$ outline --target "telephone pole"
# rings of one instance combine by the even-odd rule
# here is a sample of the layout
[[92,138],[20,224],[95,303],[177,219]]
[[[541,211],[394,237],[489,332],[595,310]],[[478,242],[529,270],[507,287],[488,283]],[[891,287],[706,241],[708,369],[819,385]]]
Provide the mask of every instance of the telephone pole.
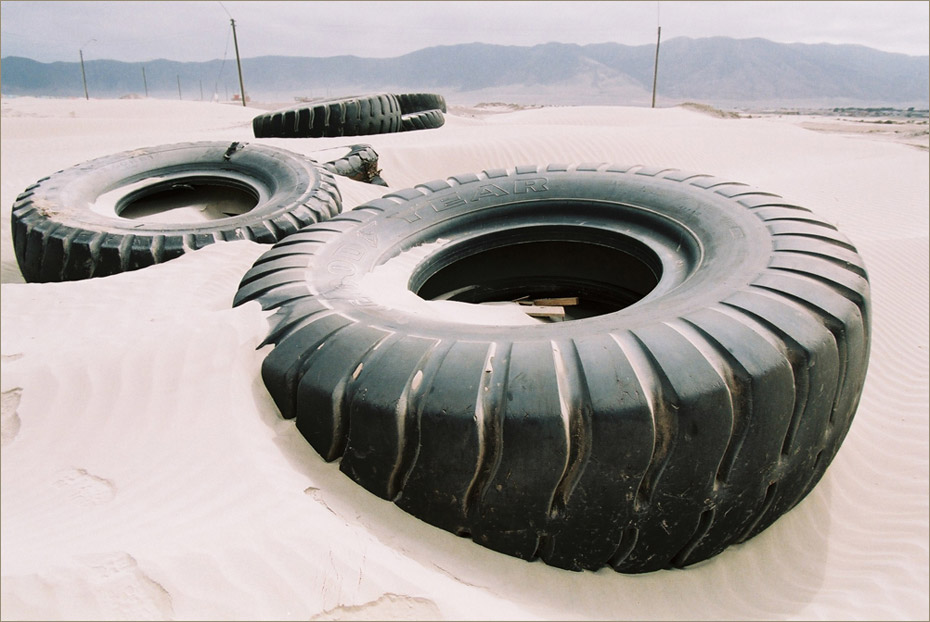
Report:
[[86,100],[89,100],[89,98],[86,81],[86,76],[84,66],[83,54],[82,50],[79,50],[83,86]]
[[241,65],[237,40],[236,34],[235,21],[231,18],[231,23],[234,42],[234,46],[237,60],[237,64],[240,87],[242,106],[246,107],[246,98],[243,81]]
[[655,106],[658,65],[659,55],[659,51],[661,36],[660,13],[660,3],[657,1],[657,41],[655,58],[654,69],[654,75],[652,95],[652,108],[655,108]]
[[85,99],[89,100],[84,63],[83,54],[83,50],[82,48],[93,42],[97,42],[95,38],[92,38],[84,43],[79,49],[80,63],[82,75],[82,79],[85,96]]
[[654,76],[652,94],[652,108],[655,108],[657,77],[659,55],[659,51],[661,36],[661,26],[659,26],[658,29],[656,50],[654,70]]

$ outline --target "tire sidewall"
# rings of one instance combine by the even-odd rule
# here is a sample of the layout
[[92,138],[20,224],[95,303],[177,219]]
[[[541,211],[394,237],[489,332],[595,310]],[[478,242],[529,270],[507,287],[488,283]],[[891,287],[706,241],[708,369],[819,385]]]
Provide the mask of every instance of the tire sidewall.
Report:
[[[322,184],[336,185],[329,173],[301,155],[269,146],[243,144],[226,158],[231,143],[217,142],[167,145],[124,152],[86,162],[55,174],[39,185],[32,195],[33,203],[50,219],[64,225],[80,229],[140,235],[162,233],[203,233],[224,229],[234,229],[277,217],[310,200]],[[257,205],[242,214],[203,222],[167,223],[125,218],[96,211],[93,204],[104,194],[119,194],[121,188],[151,180],[153,185],[162,180],[175,178],[179,181],[195,177],[236,179],[241,185],[249,186],[258,198]]]
[[[719,302],[731,293],[748,286],[767,266],[772,247],[770,234],[763,222],[737,201],[688,183],[632,173],[596,171],[535,171],[519,172],[472,180],[432,192],[420,186],[423,196],[403,199],[365,218],[336,239],[317,248],[306,275],[312,293],[324,300],[324,304],[367,324],[408,332],[416,325],[416,335],[444,336],[452,330],[461,338],[486,338],[499,334],[544,339],[550,334],[609,331],[620,328],[629,329],[677,317]],[[375,290],[361,286],[365,276],[389,260],[410,249],[446,238],[454,238],[460,247],[484,236],[516,227],[539,227],[555,224],[587,230],[609,230],[616,221],[615,230],[647,244],[656,230],[663,229],[662,278],[656,288],[636,304],[612,313],[579,321],[514,327],[454,324],[410,316],[384,302]],[[681,236],[681,256],[668,249],[675,235]],[[379,209],[393,197],[389,194],[378,203]]]

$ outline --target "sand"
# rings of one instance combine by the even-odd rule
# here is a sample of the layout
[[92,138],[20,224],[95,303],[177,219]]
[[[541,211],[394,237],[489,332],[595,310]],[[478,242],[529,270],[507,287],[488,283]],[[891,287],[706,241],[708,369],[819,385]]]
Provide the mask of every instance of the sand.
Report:
[[[318,620],[381,619],[563,620],[580,619],[928,619],[928,217],[930,178],[927,147],[873,133],[802,127],[813,120],[791,117],[723,118],[688,108],[554,107],[523,109],[505,105],[452,110],[441,129],[346,139],[253,139],[250,122],[260,108],[180,101],[2,98],[0,348],[2,355],[2,479],[0,483],[0,615],[4,619],[283,619]],[[250,141],[308,154],[363,141],[379,152],[382,176],[393,190],[456,174],[528,163],[620,162],[675,167],[748,183],[811,209],[839,227],[857,245],[871,276],[874,318],[871,361],[859,411],[842,448],[820,483],[804,501],[756,538],[687,569],[631,576],[607,570],[577,573],[513,559],[425,524],[362,489],[315,453],[289,421],[282,420],[258,376],[268,324],[257,303],[230,308],[240,278],[267,247],[248,241],[216,244],[167,263],[112,277],[60,284],[23,284],[13,253],[8,217],[17,194],[41,177],[79,162],[129,149],[197,140]],[[337,178],[346,210],[386,192],[385,188]]]

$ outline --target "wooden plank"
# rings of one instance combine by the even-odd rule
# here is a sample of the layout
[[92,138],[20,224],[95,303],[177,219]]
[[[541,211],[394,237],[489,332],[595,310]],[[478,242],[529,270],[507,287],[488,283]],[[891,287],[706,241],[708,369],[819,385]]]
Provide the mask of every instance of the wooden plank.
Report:
[[542,298],[533,300],[531,304],[538,306],[577,306],[579,303],[579,297],[559,297],[557,298]]
[[565,316],[565,311],[563,307],[559,306],[548,306],[526,305],[522,305],[526,314],[532,317],[545,317],[560,318]]

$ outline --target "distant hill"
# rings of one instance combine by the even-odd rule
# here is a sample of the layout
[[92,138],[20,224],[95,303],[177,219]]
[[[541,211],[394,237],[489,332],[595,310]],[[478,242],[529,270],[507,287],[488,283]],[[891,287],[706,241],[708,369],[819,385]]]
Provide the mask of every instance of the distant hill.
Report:
[[[252,101],[292,102],[297,97],[340,97],[365,92],[440,91],[451,104],[496,101],[558,105],[650,105],[655,54],[654,45],[629,46],[612,43],[581,45],[554,43],[525,47],[476,43],[428,48],[394,58],[382,59],[343,56],[319,58],[301,57],[260,57],[242,59],[243,82]],[[690,101],[725,107],[793,106],[798,107],[883,106],[927,108],[930,101],[930,57],[888,53],[861,46],[822,44],[781,44],[762,39],[703,38],[695,39],[681,37],[662,42],[660,47],[657,105],[668,105]],[[84,61],[90,97],[111,98],[135,94],[171,98],[184,99],[229,99],[240,91],[235,58],[194,63],[155,60],[139,64],[102,59]],[[84,95],[79,63],[41,63],[17,56],[0,59],[0,94],[77,97]]]

